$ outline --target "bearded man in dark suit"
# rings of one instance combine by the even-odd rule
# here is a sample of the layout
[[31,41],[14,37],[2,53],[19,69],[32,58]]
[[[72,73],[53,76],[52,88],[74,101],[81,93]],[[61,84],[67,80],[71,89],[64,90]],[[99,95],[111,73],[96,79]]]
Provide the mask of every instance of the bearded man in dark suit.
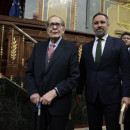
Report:
[[79,71],[78,54],[78,50],[77,46],[69,42],[64,40],[62,37],[64,33],[65,29],[65,25],[63,20],[59,17],[55,16],[52,16],[48,19],[47,24],[47,34],[48,34],[50,38],[49,40],[44,42],[40,42],[35,45],[31,56],[29,60],[26,75],[26,87],[31,101],[33,106],[34,128],[36,130],[37,124],[37,106],[40,100],[41,104],[42,102],[41,115],[40,126],[40,130],[47,130],[47,129],[49,125],[49,130],[65,130],[65,128],[69,113],[71,105],[71,94],[73,89],[78,86]]
[[[92,23],[92,27],[96,35],[95,40],[88,43],[83,46],[82,54],[80,64],[80,70],[81,74],[80,79],[80,85],[77,89],[77,100],[80,105],[82,102],[82,94],[84,86],[85,86],[85,93],[87,109],[88,116],[89,130],[102,130],[103,118],[103,114],[105,118],[106,126],[107,130],[120,130],[119,119],[119,115],[121,106],[121,102],[126,103],[127,107],[129,103],[130,89],[130,62],[128,53],[127,48],[125,44],[121,39],[112,37],[107,34],[107,31],[109,27],[109,21],[108,16],[102,13],[97,13],[93,18]],[[122,70],[122,76],[120,76],[120,70],[119,68],[123,69]],[[122,80],[122,85],[121,83]]]

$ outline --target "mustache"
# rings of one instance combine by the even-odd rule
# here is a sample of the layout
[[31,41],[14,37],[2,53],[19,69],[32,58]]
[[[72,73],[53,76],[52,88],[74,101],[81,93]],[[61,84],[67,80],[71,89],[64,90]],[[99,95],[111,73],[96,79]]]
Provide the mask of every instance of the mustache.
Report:
[[53,33],[60,33],[58,32],[50,32]]
[[55,33],[60,32],[57,30],[53,30],[50,32]]
[[99,27],[95,30],[97,31],[101,29],[104,30],[102,27]]

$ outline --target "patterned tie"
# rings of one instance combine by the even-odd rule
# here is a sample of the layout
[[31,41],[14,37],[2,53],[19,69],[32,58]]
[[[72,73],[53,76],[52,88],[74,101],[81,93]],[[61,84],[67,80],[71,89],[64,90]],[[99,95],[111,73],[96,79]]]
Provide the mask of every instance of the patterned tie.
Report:
[[48,51],[48,58],[50,58],[54,50],[54,48],[55,44],[53,43],[52,42]]
[[95,62],[97,66],[99,66],[101,58],[101,43],[102,39],[98,39],[97,41],[98,41],[97,45],[96,52]]

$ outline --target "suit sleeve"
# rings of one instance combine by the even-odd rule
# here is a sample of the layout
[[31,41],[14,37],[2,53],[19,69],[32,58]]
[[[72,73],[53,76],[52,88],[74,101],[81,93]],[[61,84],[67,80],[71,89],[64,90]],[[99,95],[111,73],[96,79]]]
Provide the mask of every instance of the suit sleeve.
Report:
[[56,85],[57,88],[60,95],[61,96],[63,96],[71,92],[72,92],[72,90],[78,86],[79,75],[80,75],[79,69],[78,54],[78,47],[76,46],[75,45],[70,56],[69,61],[68,68],[69,68],[68,72],[68,76],[67,76],[66,80],[64,80]]
[[130,56],[128,52],[127,48],[123,40],[121,43],[122,48],[121,46],[120,61],[121,74],[122,80],[122,96],[125,97],[130,97]]
[[32,54],[28,62],[28,64],[25,78],[25,86],[27,90],[29,96],[30,96],[35,93],[38,93],[38,91],[35,84],[34,79],[34,61],[35,49],[35,45],[34,48],[32,52]]

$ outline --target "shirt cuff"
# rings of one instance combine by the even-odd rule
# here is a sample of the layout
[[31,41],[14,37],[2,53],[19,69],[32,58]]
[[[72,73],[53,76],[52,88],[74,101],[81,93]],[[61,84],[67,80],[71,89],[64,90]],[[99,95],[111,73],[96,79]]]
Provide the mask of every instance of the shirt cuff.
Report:
[[57,88],[58,87],[53,88],[55,89],[57,95],[60,97],[60,94]]

